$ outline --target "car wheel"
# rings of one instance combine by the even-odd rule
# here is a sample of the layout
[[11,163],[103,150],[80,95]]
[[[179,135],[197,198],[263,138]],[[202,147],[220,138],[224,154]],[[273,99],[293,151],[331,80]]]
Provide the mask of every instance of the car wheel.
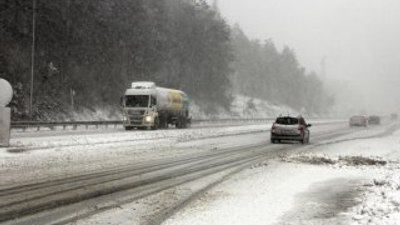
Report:
[[307,144],[307,140],[306,136],[303,136],[302,140],[300,142],[303,144]]
[[280,143],[280,140],[278,139],[271,139],[271,143],[276,144],[276,143]]

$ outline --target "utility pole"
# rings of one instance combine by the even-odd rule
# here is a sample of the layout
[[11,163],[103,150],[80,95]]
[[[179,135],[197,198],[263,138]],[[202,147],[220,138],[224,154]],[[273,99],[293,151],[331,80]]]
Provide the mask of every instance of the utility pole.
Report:
[[29,105],[30,119],[33,119],[33,95],[34,79],[34,75],[35,57],[35,36],[36,10],[36,0],[32,0],[32,40],[31,59],[31,73],[30,92],[30,103]]
[[321,61],[321,77],[322,79],[326,79],[326,57],[324,56]]
[[75,95],[75,91],[72,87],[70,90],[71,103],[71,107],[72,111],[74,111],[75,105],[74,97]]

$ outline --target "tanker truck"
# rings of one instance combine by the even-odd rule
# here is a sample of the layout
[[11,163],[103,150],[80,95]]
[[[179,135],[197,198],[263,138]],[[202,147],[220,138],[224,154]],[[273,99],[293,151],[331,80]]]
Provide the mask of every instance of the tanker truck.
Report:
[[131,130],[135,128],[140,129],[149,129],[167,128],[171,125],[173,125],[177,128],[186,128],[191,124],[191,119],[189,116],[189,100],[187,96],[183,91],[159,87],[158,88],[154,82],[133,82],[131,88],[126,90],[121,102],[123,110],[123,125],[126,130]]

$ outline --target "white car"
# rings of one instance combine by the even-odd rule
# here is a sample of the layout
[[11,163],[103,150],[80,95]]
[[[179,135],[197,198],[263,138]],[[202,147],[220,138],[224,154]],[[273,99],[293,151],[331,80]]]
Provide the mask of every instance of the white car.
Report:
[[281,116],[276,119],[276,120],[273,124],[271,130],[271,134],[270,138],[272,143],[281,142],[282,140],[291,141],[299,141],[304,144],[309,143],[310,137],[310,132],[309,127],[311,127],[311,124],[307,124],[304,118],[300,116],[299,117]]

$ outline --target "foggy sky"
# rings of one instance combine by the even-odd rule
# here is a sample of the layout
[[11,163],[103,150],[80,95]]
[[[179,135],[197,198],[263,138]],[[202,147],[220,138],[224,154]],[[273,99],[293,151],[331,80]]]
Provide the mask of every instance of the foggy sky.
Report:
[[[222,16],[227,19],[230,24],[238,23],[249,37],[262,40],[272,38],[280,48],[284,45],[288,45],[294,49],[301,64],[309,70],[313,70],[320,73],[322,59],[325,58],[327,80],[341,80],[355,93],[349,93],[355,96],[352,101],[360,99],[360,103],[353,110],[364,110],[369,113],[388,113],[395,110],[400,111],[400,73],[400,0],[245,0],[219,0],[218,3]],[[344,101],[343,97],[339,92],[338,101]]]

